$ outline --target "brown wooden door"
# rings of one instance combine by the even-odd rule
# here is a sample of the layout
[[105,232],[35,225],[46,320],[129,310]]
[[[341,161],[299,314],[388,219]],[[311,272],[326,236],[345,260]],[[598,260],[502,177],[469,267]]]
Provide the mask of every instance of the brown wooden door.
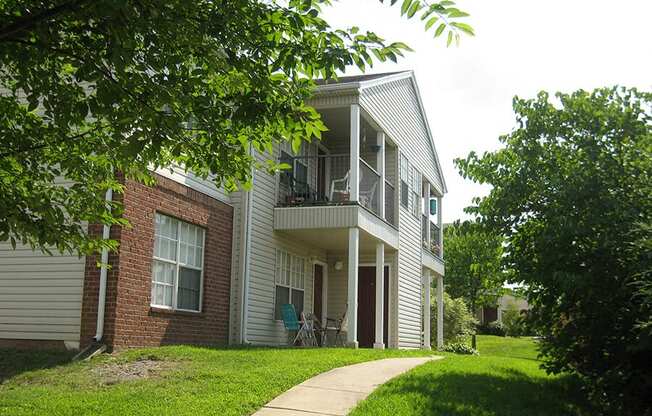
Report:
[[323,302],[323,266],[315,263],[314,268],[314,273],[313,296],[313,312],[316,317],[321,321],[322,320]]
[[[357,327],[359,347],[368,348],[372,348],[375,338],[375,267],[360,267],[358,277],[358,312]],[[385,266],[384,271],[385,288],[384,289],[384,310],[383,335],[384,343],[387,344],[388,301],[389,275],[389,268]]]

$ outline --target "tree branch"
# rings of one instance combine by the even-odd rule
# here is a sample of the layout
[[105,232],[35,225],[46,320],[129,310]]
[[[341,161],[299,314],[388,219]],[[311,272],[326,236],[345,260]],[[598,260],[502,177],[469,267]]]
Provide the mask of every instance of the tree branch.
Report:
[[70,1],[48,9],[21,17],[8,25],[0,28],[0,40],[2,40],[25,30],[31,29],[33,28],[42,22],[47,21],[60,14],[72,11],[78,8],[89,0],[78,0],[76,1]]

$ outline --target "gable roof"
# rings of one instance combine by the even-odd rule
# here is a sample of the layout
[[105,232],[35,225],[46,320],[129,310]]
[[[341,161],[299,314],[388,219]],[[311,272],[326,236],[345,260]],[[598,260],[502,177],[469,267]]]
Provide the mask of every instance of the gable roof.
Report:
[[414,97],[417,103],[418,112],[426,132],[428,139],[429,145],[440,181],[443,193],[447,192],[447,188],[436,149],[433,136],[429,124],[416,79],[413,70],[403,71],[340,77],[338,79],[318,80],[316,82],[318,86],[317,91],[318,94],[327,94],[331,92],[346,90],[356,90],[363,95],[365,90],[404,80],[408,80],[412,87]]

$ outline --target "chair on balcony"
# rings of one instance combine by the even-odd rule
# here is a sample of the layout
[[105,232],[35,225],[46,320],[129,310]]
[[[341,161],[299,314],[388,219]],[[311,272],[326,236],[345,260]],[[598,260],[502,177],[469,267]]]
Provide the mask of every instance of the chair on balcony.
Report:
[[333,179],[331,182],[330,197],[330,201],[337,202],[348,201],[350,197],[350,193],[349,182],[350,171],[347,171],[344,177],[337,179]]
[[376,188],[379,183],[375,180],[370,189],[366,190],[359,190],[359,199],[361,204],[367,208],[372,209],[375,196]]

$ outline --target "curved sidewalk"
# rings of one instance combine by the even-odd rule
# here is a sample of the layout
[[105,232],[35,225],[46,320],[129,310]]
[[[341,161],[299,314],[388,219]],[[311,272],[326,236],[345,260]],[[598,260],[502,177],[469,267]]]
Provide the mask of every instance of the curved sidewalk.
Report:
[[428,357],[404,358],[393,358],[361,363],[334,369],[311,378],[285,392],[268,403],[264,407],[254,414],[254,416],[300,416],[321,415],[338,416],[348,414],[356,404],[364,399],[380,385],[397,376],[415,367],[432,360],[444,358],[436,356]]

